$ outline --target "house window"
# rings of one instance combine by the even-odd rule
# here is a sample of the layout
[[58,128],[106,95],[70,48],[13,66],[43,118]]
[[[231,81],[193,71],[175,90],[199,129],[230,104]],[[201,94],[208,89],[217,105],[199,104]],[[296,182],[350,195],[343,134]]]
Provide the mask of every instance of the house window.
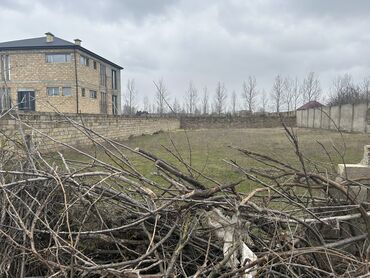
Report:
[[91,90],[90,91],[90,98],[95,99],[97,98],[97,91]]
[[100,85],[102,86],[106,86],[106,66],[102,64],[100,64]]
[[59,94],[59,87],[49,87],[48,86],[47,91],[48,96],[58,96]]
[[85,88],[82,88],[81,91],[81,96],[84,97],[86,96],[86,92]]
[[17,105],[19,110],[35,111],[35,91],[33,90],[18,90],[17,93]]
[[66,63],[71,61],[71,56],[72,55],[63,53],[61,54],[46,54],[46,59],[47,63]]
[[93,67],[96,71],[97,67],[97,62],[95,60],[93,63]]
[[80,58],[80,64],[87,66],[89,66],[89,58],[86,57],[81,55]]
[[0,55],[0,74],[1,81],[9,81],[10,79],[10,59],[9,55]]
[[116,70],[112,70],[112,89],[115,89],[116,91],[117,87],[117,74]]
[[71,87],[63,87],[62,91],[63,89],[63,96],[71,96],[72,94],[72,92]]

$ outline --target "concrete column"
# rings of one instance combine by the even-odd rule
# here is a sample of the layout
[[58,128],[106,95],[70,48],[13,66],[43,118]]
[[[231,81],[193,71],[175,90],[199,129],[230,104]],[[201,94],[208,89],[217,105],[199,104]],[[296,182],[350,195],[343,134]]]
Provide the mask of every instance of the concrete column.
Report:
[[304,118],[306,112],[304,111],[306,110],[300,110],[301,116],[301,127],[305,127],[305,123]]
[[354,122],[354,104],[352,104],[351,119],[351,124],[350,131],[353,132]]
[[[370,184],[370,172],[369,161],[370,145],[364,146],[364,156],[362,160],[359,164],[338,164],[338,170],[339,176],[337,179],[338,183],[344,180],[350,180],[362,178],[361,184],[354,183],[348,185],[348,189],[347,194],[353,198],[359,204],[366,202],[370,199],[368,193],[367,186],[361,185],[364,184]],[[336,229],[333,224],[319,225],[317,226],[321,233],[324,239],[335,240],[335,241],[346,238],[350,235],[353,236],[357,236],[362,234],[366,231],[366,227],[362,219],[351,219],[343,223],[337,222]],[[347,196],[335,189],[331,188],[329,190],[331,196],[340,201],[348,202]],[[346,251],[351,253],[358,252],[358,248],[354,245],[349,245],[345,247]],[[352,228],[356,226],[356,230]]]
[[370,145],[364,145],[364,151],[363,158],[359,164],[338,164],[338,173],[340,177],[346,180],[363,179],[361,183],[366,185],[357,184],[359,185],[350,185],[348,190],[351,195],[360,203],[364,202],[368,202],[370,198],[369,193],[367,188],[370,183]]
[[306,113],[307,118],[306,119],[306,127],[309,128],[310,127],[309,124],[309,110],[311,109],[306,109],[307,112]]
[[312,127],[315,128],[315,122],[316,110],[317,109],[313,108],[313,120]]

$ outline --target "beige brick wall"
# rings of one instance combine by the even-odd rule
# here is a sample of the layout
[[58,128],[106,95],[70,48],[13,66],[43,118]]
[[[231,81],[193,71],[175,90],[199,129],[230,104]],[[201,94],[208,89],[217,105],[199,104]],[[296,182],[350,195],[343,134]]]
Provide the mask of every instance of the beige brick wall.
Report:
[[[155,118],[127,117],[108,115],[104,115],[84,114],[80,115],[72,114],[59,115],[54,113],[20,113],[19,118],[21,121],[16,120],[10,115],[0,118],[0,129],[10,138],[20,140],[19,126],[21,122],[27,123],[22,125],[24,133],[31,136],[33,142],[40,150],[45,151],[63,149],[64,147],[62,143],[69,144],[73,146],[87,146],[92,144],[92,141],[80,130],[73,126],[66,118],[67,117],[71,120],[79,123],[83,123],[86,127],[110,139],[123,140],[132,136],[136,136],[144,134],[151,134],[158,131],[169,131],[178,129],[181,126],[179,120],[175,118]],[[0,134],[0,145],[5,140],[5,136]],[[99,137],[92,135],[95,140],[102,141]],[[50,136],[61,143],[55,142],[47,137]]]
[[[36,111],[41,112],[52,112],[56,110],[65,113],[77,113],[77,108],[75,58],[73,50],[69,49],[60,50],[14,51],[0,52],[0,54],[7,54],[10,56],[11,72],[11,80],[7,82],[7,86],[11,89],[12,102],[16,106],[17,98],[17,92],[23,90],[34,90],[36,97]],[[80,51],[76,51],[77,59],[78,92],[79,112],[96,114],[101,112],[100,106],[101,98],[101,92],[105,92],[107,96],[107,113],[112,115],[112,94],[118,95],[118,99],[120,99],[120,90],[113,91],[111,88],[111,76],[112,66],[109,65]],[[46,63],[46,53],[71,53],[71,61],[66,63]],[[59,87],[62,91],[62,87],[71,87],[72,91],[72,96],[62,96],[61,92],[59,96],[48,96],[47,91],[47,87]],[[100,62],[106,66],[107,86],[100,86]],[[81,54],[89,58],[89,67],[80,64],[80,56]],[[89,90],[93,90],[97,92],[97,99],[90,98]],[[81,88],[85,88],[86,94],[84,98],[81,94]],[[94,60],[98,64],[94,70]],[[0,81],[0,87],[4,86],[4,82]],[[116,68],[118,77],[121,72]],[[120,82],[117,87],[120,88]]]

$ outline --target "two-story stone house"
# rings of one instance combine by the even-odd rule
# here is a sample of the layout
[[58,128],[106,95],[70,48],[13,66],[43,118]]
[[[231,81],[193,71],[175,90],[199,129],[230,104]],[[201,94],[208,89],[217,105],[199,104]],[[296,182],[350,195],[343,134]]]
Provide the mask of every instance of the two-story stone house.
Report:
[[57,37],[47,32],[45,37],[34,38],[0,43],[0,112],[13,107],[20,110],[46,112],[59,111],[65,113],[119,114],[121,109],[120,71],[122,67],[94,53],[81,46],[81,40],[76,39],[75,44]]

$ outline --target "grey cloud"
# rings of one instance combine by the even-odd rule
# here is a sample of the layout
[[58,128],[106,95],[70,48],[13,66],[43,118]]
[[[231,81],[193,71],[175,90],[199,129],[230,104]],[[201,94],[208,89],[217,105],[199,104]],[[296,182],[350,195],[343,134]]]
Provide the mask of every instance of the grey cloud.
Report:
[[124,0],[99,0],[95,1],[81,0],[38,0],[33,1],[17,0],[0,0],[0,25],[3,26],[11,20],[17,22],[17,25],[10,24],[2,33],[4,41],[9,36],[18,38],[42,35],[45,31],[51,31],[56,35],[70,40],[78,36],[83,40],[84,46],[116,62],[124,67],[122,79],[137,78],[137,84],[142,94],[150,95],[154,90],[152,81],[162,77],[167,81],[170,92],[180,98],[191,79],[199,88],[208,85],[211,92],[218,80],[225,82],[229,91],[234,89],[240,93],[242,81],[250,75],[255,75],[260,89],[270,90],[275,75],[279,73],[302,79],[309,71],[315,71],[320,77],[324,86],[329,87],[334,76],[349,71],[358,80],[370,74],[370,65],[367,60],[370,55],[370,36],[366,32],[370,27],[370,19],[367,14],[370,9],[370,1],[320,0],[262,0],[256,1],[234,0],[227,1],[221,0]]
[[33,5],[31,1],[19,0],[0,0],[0,8],[4,10],[19,11],[29,10],[32,9]]
[[50,10],[56,10],[59,12],[77,14],[83,18],[85,18],[92,22],[96,21],[115,22],[123,20],[130,20],[141,21],[145,19],[149,16],[158,16],[164,13],[168,7],[176,4],[177,0],[152,0],[148,1],[144,0],[95,0],[97,1],[85,0],[78,1],[70,0],[56,0],[52,1],[46,0],[41,0],[42,4]]
[[294,13],[300,16],[307,17],[325,17],[334,18],[339,21],[351,18],[351,19],[355,19],[359,17],[368,17],[369,12],[370,8],[370,1],[364,0],[349,1],[347,0],[313,0],[307,1],[285,0],[271,1],[272,7],[277,10],[280,8],[285,10],[290,13]]

